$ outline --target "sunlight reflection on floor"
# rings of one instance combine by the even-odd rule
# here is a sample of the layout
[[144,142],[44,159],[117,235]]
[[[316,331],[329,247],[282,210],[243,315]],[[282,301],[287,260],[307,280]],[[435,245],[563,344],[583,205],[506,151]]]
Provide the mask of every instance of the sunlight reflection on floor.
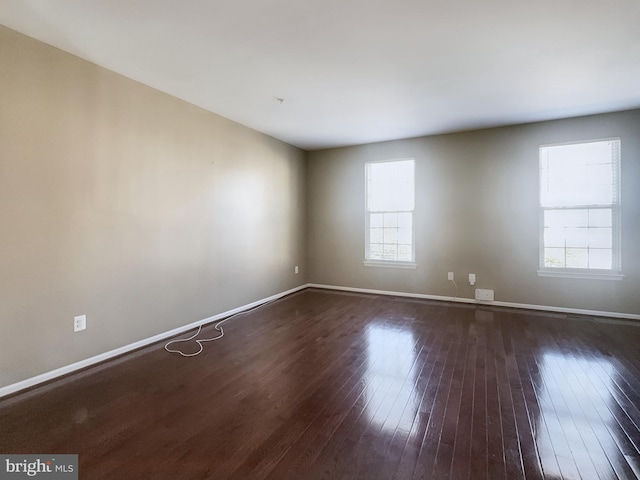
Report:
[[[616,402],[611,397],[611,384],[615,369],[607,359],[588,359],[581,357],[563,355],[555,352],[543,354],[539,367],[539,377],[533,379],[537,387],[541,414],[537,420],[537,441],[540,458],[545,475],[549,477],[570,478],[579,478],[589,471],[596,479],[604,472],[610,472],[616,461],[625,461],[617,458],[621,454],[612,434],[615,430],[616,421],[610,409]],[[580,459],[579,465],[572,459]]]
[[397,432],[408,436],[419,405],[419,397],[416,387],[417,372],[415,368],[416,358],[416,348],[413,332],[385,325],[371,325],[368,329],[367,336],[368,343],[367,360],[368,366],[366,391],[367,403],[366,412],[370,422],[390,434]]

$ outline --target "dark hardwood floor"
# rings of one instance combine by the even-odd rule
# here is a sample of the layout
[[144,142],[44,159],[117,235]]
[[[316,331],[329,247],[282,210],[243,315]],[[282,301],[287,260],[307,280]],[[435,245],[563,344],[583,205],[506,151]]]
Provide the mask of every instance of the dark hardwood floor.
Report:
[[[224,339],[206,344],[203,354],[189,359],[165,352],[161,343],[0,401],[0,453],[79,453],[80,479],[423,479],[640,479],[640,325],[556,314],[307,289],[225,323]],[[206,327],[201,336],[216,335],[212,327]]]

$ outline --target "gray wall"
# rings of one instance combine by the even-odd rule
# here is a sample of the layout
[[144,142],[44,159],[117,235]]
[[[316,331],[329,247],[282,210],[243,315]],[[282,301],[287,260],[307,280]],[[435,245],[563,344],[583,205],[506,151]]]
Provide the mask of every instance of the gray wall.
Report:
[[[467,281],[469,272],[477,275],[477,287],[494,289],[496,301],[636,314],[640,314],[640,110],[461,133],[402,140],[309,153],[308,180],[310,280],[314,283],[350,287],[446,296],[455,295],[455,288],[447,279],[447,270],[455,273],[462,297],[473,298],[473,289]],[[622,219],[623,273],[627,276],[621,281],[584,280],[538,277],[538,148],[540,144],[586,140],[620,136],[622,148]],[[416,270],[365,267],[362,263],[364,256],[364,162],[408,157],[416,158]]]
[[[0,387],[7,385],[295,287],[306,283],[305,193],[306,161],[304,152],[0,26]],[[88,330],[73,334],[73,315],[88,314]],[[300,265],[300,274],[294,276],[294,265]]]

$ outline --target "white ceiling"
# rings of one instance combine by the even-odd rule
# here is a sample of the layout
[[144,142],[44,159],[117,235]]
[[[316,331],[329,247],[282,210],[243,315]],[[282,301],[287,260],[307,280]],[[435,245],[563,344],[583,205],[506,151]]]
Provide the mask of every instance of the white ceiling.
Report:
[[90,61],[291,144],[308,150],[635,108],[640,107],[640,0],[331,0],[0,0],[0,23]]

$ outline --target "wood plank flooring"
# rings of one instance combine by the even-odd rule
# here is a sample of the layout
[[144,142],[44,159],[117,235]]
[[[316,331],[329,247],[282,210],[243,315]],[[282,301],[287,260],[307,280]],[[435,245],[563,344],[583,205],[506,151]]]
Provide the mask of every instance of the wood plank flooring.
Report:
[[[204,353],[191,359],[168,353],[158,344],[0,401],[0,453],[79,453],[81,479],[478,479],[640,479],[640,324],[537,312],[307,289],[225,323],[225,338],[204,345]],[[216,336],[211,325],[202,331],[201,337]]]

